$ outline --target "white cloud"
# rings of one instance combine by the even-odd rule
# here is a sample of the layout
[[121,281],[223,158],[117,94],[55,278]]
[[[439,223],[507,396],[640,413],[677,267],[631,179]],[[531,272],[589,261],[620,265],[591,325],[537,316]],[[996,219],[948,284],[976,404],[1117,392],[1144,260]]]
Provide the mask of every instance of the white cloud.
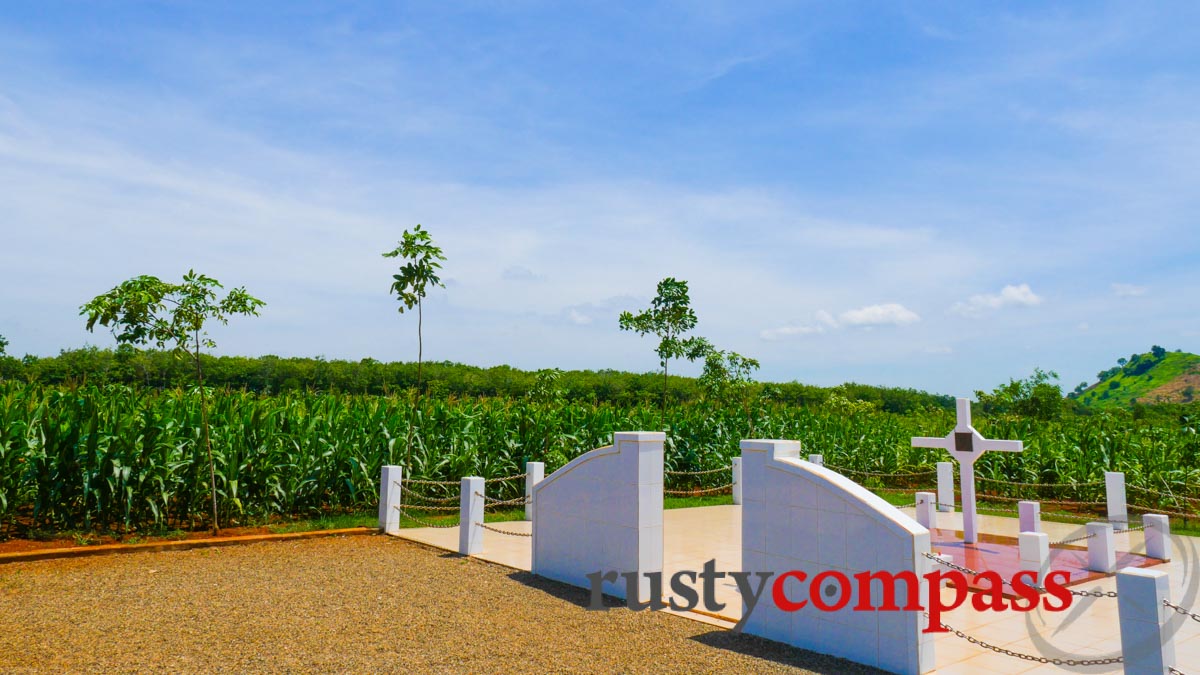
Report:
[[1146,286],[1140,286],[1122,283],[1114,283],[1110,285],[1113,292],[1117,297],[1134,297],[1144,295],[1148,289]]
[[836,318],[827,310],[819,310],[814,314],[817,323],[788,325],[762,330],[759,335],[763,340],[776,341],[788,338],[825,333],[826,331],[849,326],[905,325],[919,321],[921,317],[897,302],[867,306],[843,312]]
[[580,325],[587,325],[592,323],[593,318],[573,308],[568,311],[568,317],[573,324]]
[[763,340],[772,341],[776,341],[788,338],[816,334],[824,333],[826,329],[820,325],[796,325],[792,326],[783,326],[770,329],[766,329],[760,332],[760,336]]
[[1017,286],[1007,285],[997,294],[980,294],[971,296],[967,301],[955,303],[951,308],[951,312],[968,317],[977,317],[986,313],[1010,306],[1035,306],[1042,303],[1043,299],[1032,291],[1028,284],[1021,284]]
[[919,321],[920,317],[916,313],[897,303],[872,305],[844,312],[839,317],[840,322],[845,325],[860,326],[887,325],[904,325]]
[[922,351],[927,354],[936,355],[948,355],[953,353],[953,349],[948,346],[930,346],[924,348]]
[[1077,325],[1077,329],[1082,332],[1090,330],[1090,324],[1087,322],[1082,322]]

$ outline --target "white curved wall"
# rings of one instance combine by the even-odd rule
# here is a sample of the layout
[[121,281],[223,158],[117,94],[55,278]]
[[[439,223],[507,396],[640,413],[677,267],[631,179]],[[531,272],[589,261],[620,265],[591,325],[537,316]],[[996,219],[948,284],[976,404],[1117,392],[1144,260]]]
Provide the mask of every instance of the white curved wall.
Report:
[[[770,571],[778,575],[794,569],[806,573],[808,581],[824,570],[840,571],[852,580],[856,572],[911,571],[920,579],[930,568],[922,554],[931,550],[928,530],[877,496],[839,473],[800,459],[799,441],[751,440],[742,442],[742,570],[751,572]],[[934,669],[933,636],[921,632],[926,622],[921,612],[872,612],[852,610],[860,599],[856,588],[845,609],[826,613],[809,605],[795,612],[782,612],[771,600],[769,587],[742,629],[747,632],[817,652],[830,654],[897,673],[920,674]],[[785,587],[794,601],[807,598],[808,585],[789,580]],[[877,580],[872,587],[872,604],[879,606],[882,586]],[[927,584],[922,580],[921,605],[927,605]]]
[[[534,573],[580,587],[590,587],[586,574],[600,571],[635,572],[661,572],[663,561],[663,445],[666,434],[659,432],[620,432],[614,434],[613,445],[593,450],[571,461],[536,485],[532,494],[533,522],[532,569]],[[605,583],[604,592],[617,597],[626,598],[625,581],[619,578],[616,584]],[[648,581],[641,575],[638,601],[648,600]]]

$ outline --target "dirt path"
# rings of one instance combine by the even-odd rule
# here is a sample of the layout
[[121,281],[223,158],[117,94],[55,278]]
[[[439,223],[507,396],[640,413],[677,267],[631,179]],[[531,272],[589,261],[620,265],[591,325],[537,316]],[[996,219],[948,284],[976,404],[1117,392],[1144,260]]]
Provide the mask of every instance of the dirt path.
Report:
[[585,611],[586,592],[497,566],[459,558],[412,543],[381,536],[360,536],[211,549],[13,564],[0,567],[0,672],[218,672],[579,672],[792,672],[872,672],[851,664],[671,616],[618,608],[603,612]]

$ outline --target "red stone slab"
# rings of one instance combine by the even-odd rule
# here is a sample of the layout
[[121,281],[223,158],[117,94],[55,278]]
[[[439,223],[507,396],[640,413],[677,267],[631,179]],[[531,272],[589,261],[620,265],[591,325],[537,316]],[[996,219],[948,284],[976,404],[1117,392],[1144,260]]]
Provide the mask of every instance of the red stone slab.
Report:
[[[980,541],[974,544],[967,544],[962,541],[963,533],[959,531],[938,528],[930,531],[933,554],[949,554],[954,564],[980,572],[989,571],[997,572],[1003,579],[1010,580],[1021,568],[1018,538],[988,534],[979,534]],[[1071,574],[1067,586],[1075,585],[1112,575],[1089,571],[1086,547],[1067,545],[1050,548],[1050,571],[1062,570]],[[1166,562],[1161,560],[1130,552],[1117,551],[1116,556],[1116,567],[1148,567]],[[976,576],[967,574],[967,584],[970,591],[992,593],[991,584],[976,584]],[[1005,597],[1016,597],[1006,588]]]

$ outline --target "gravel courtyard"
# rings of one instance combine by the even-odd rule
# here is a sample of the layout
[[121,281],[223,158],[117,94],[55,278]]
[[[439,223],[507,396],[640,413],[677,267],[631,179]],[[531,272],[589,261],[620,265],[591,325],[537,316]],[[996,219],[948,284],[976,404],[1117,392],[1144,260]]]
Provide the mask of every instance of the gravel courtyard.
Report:
[[147,553],[0,565],[0,672],[311,672],[580,673],[609,672],[852,673],[877,671],[668,615],[615,608],[603,613],[584,610],[586,592],[494,565],[465,559],[388,536],[355,536],[163,553]]

